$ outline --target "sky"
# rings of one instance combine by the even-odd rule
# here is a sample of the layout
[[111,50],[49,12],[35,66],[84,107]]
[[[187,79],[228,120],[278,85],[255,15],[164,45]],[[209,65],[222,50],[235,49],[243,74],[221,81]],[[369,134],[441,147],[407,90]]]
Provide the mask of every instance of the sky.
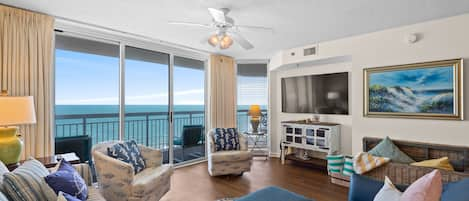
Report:
[[375,73],[370,74],[370,86],[377,84],[388,87],[397,86],[404,86],[412,88],[414,90],[420,90],[443,89],[453,89],[453,66],[440,66],[442,67],[427,68],[423,69],[405,70],[389,72],[385,72]]
[[[56,105],[118,105],[119,89],[119,58],[57,49],[56,52],[55,86],[56,92]],[[162,64],[126,59],[125,86],[125,101],[127,105],[164,105],[168,104],[168,65]],[[204,79],[205,73],[199,70],[175,66],[174,73],[174,105],[204,105]],[[267,83],[266,78],[252,77],[239,77],[238,80],[239,85],[238,90],[242,97],[238,96],[239,104],[244,105],[256,104],[267,105]]]

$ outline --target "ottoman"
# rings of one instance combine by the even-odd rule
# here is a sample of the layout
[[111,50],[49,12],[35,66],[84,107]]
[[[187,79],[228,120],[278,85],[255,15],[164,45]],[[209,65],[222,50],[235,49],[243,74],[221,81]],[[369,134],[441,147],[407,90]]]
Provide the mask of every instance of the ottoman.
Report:
[[270,186],[249,194],[245,196],[235,199],[234,201],[314,201],[301,195],[294,193],[282,188],[273,186]]

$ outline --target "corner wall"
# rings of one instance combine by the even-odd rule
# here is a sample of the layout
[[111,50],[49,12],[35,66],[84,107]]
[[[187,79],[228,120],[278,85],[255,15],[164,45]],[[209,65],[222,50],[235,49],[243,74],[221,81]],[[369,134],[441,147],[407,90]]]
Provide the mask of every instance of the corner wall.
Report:
[[[281,114],[280,77],[287,76],[326,73],[341,71],[351,71],[349,98],[351,111],[351,116],[342,117],[335,115],[321,115],[322,120],[333,121],[343,124],[345,128],[342,128],[342,150],[347,154],[359,152],[362,148],[361,139],[366,136],[382,137],[389,136],[396,139],[458,145],[469,145],[469,121],[431,120],[386,118],[371,118],[363,117],[363,68],[414,63],[458,58],[469,59],[469,14],[464,15],[381,31],[322,43],[319,44],[318,59],[346,56],[350,56],[351,61],[347,62],[316,65],[287,70],[283,70],[277,67],[283,66],[282,59],[272,58],[269,67],[271,71],[270,86],[272,152],[277,154],[281,136],[280,131],[280,121],[308,118],[312,115],[296,114]],[[413,44],[405,43],[405,36],[416,32],[419,36],[419,41]],[[469,71],[466,70],[463,75],[463,79],[468,79]],[[468,94],[469,87],[463,87],[463,93]],[[468,98],[464,99],[464,105],[469,106]],[[464,113],[468,111],[465,106]],[[278,53],[275,57],[282,56]]]

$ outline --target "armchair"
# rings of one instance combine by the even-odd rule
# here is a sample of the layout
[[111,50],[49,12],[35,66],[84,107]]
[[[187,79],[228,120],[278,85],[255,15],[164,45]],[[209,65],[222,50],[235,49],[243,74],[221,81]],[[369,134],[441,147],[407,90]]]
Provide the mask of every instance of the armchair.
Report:
[[114,141],[99,143],[93,147],[92,152],[96,170],[98,182],[103,196],[106,200],[121,201],[159,200],[170,188],[170,178],[173,172],[171,165],[162,165],[162,153],[158,150],[143,146],[144,145],[138,145],[146,164],[145,169],[135,175],[132,165],[107,156],[107,148],[119,142]]
[[208,171],[211,176],[227,175],[232,174],[242,175],[245,172],[249,172],[251,168],[252,160],[252,155],[248,148],[248,143],[247,136],[242,134],[238,133],[239,136],[240,150],[232,151],[221,151],[215,152],[215,147],[214,136],[215,130],[213,129],[208,132],[207,136],[208,148]]

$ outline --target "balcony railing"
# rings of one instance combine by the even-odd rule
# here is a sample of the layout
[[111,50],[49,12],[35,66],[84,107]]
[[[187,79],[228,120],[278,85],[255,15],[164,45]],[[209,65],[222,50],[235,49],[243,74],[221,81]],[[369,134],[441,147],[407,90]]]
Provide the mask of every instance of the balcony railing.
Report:
[[[92,145],[104,141],[115,140],[119,139],[119,113],[110,113],[108,114],[83,114],[61,115],[56,115],[55,133],[56,137],[69,137],[86,135],[91,137]],[[125,113],[125,132],[124,136],[125,140],[132,139],[141,144],[160,149],[166,149],[169,145],[169,121],[167,112],[147,112],[143,113]],[[175,139],[181,138],[184,125],[200,125],[205,127],[205,115],[203,111],[179,111],[174,113],[173,123]],[[238,110],[237,115],[238,129],[245,132],[249,127],[249,119],[247,110]],[[266,115],[265,109],[262,113]]]

